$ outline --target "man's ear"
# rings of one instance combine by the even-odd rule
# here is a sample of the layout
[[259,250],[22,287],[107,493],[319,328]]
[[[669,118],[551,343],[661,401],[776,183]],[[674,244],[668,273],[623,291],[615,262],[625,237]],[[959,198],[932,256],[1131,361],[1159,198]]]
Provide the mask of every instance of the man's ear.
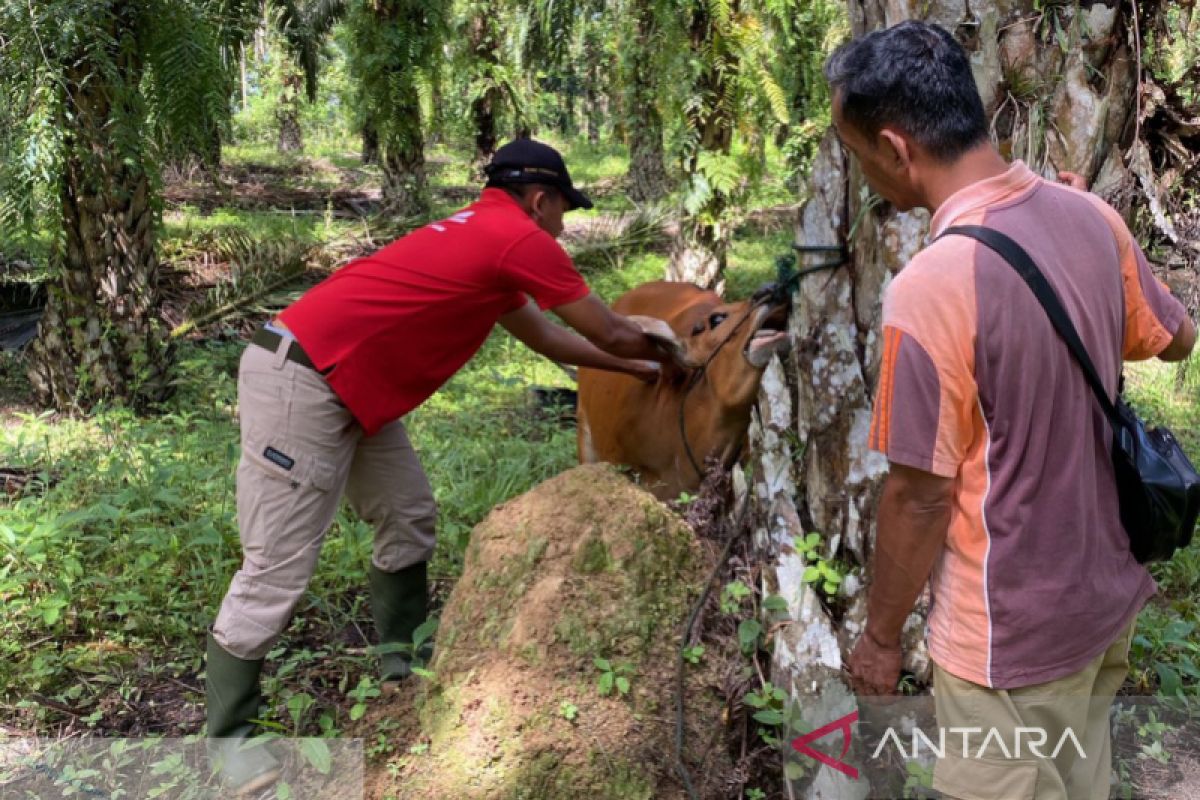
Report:
[[543,214],[546,200],[546,192],[538,187],[527,194],[527,207],[532,216],[536,219]]
[[878,135],[877,146],[882,149],[883,154],[882,163],[899,172],[907,171],[911,164],[913,155],[907,139],[892,129],[882,128]]

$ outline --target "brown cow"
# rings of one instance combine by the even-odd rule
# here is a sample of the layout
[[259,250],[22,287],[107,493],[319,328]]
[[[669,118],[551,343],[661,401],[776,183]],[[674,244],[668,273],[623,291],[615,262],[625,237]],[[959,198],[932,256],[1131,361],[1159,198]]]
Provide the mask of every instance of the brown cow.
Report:
[[[688,283],[660,281],[641,285],[619,298],[612,308],[620,313],[665,319],[693,363],[708,364],[703,368],[669,373],[652,385],[623,374],[580,368],[578,386],[578,449],[581,463],[604,461],[632,466],[644,485],[660,499],[675,499],[681,492],[697,490],[701,477],[696,468],[714,455],[728,468],[737,458],[748,429],[752,405],[759,389],[762,373],[773,353],[788,347],[786,302],[762,292],[763,300],[725,303],[719,295]],[[681,437],[681,402],[688,446]]]

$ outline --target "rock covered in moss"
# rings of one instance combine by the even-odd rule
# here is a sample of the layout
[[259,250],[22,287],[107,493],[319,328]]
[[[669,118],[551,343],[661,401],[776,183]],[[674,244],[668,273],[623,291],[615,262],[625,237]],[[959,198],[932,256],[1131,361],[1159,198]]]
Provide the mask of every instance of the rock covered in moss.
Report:
[[[674,689],[680,638],[687,613],[712,565],[713,554],[669,508],[604,464],[573,469],[495,509],[473,532],[463,573],[443,613],[431,678],[417,703],[428,748],[395,761],[385,791],[398,798],[518,800],[675,798],[684,796],[673,771]],[[696,776],[724,774],[729,766],[723,743],[722,702],[711,689],[702,665],[688,668],[689,766]]]

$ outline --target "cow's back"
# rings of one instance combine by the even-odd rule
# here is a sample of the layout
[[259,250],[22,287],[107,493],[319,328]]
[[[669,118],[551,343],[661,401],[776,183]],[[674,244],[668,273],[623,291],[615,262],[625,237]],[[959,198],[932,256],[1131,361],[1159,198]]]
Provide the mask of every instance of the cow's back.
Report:
[[621,296],[613,305],[613,310],[625,315],[645,315],[665,320],[671,325],[677,336],[686,337],[691,330],[681,330],[677,325],[682,326],[688,311],[701,306],[715,306],[722,301],[714,292],[704,290],[691,283],[664,281],[655,281],[638,286]]

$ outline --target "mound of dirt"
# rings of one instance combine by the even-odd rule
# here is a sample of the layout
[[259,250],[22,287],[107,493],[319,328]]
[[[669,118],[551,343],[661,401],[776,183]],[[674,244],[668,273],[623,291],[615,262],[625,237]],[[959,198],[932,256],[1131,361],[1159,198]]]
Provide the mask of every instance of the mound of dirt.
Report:
[[[370,796],[430,800],[470,798],[513,800],[678,798],[685,796],[673,771],[674,693],[680,638],[687,614],[717,556],[669,508],[604,464],[574,468],[494,510],[473,532],[464,571],[443,612],[430,680],[415,693],[421,731],[414,748],[411,728],[397,743],[398,758],[369,766]],[[718,683],[707,660],[687,668],[687,763],[702,797],[722,796],[717,784],[730,770]],[[369,716],[373,722],[413,714],[414,698],[401,696]],[[614,675],[607,679],[595,660],[604,658]]]

